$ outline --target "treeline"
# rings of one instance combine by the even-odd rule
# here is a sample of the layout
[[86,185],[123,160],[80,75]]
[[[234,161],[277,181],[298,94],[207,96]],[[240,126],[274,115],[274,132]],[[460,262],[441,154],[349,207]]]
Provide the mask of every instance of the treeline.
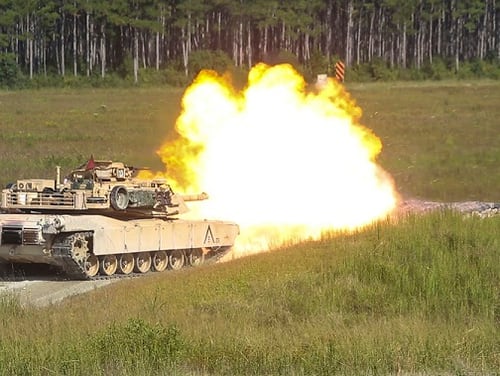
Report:
[[417,72],[443,66],[442,70],[457,73],[467,64],[474,62],[477,71],[489,66],[496,75],[500,56],[500,0],[186,0],[0,0],[0,86],[18,82],[20,75],[30,80],[37,77],[91,77],[104,80],[108,75],[128,76],[137,83],[142,70],[163,71],[188,76],[201,67],[218,68],[229,66],[245,69],[260,61],[274,62],[286,58],[301,65],[309,74],[331,73],[336,59],[342,59],[354,75],[375,74],[374,70],[410,70]]

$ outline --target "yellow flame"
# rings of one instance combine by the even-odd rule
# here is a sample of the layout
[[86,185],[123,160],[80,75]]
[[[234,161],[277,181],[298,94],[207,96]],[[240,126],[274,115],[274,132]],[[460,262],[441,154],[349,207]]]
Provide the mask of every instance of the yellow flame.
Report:
[[241,224],[241,232],[237,249],[256,251],[264,250],[285,241],[296,241],[306,238],[316,238],[325,230],[347,230],[361,227],[387,215],[396,205],[397,197],[392,180],[374,161],[382,149],[381,140],[370,130],[360,125],[361,111],[341,85],[331,79],[321,88],[307,93],[305,80],[289,65],[268,66],[260,63],[250,71],[246,88],[240,92],[235,91],[227,78],[210,71],[202,71],[185,93],[182,103],[183,110],[175,125],[180,138],[161,147],[158,153],[168,168],[168,178],[175,179],[177,188],[189,192],[207,191],[210,196],[209,201],[197,206],[195,216],[229,219]]

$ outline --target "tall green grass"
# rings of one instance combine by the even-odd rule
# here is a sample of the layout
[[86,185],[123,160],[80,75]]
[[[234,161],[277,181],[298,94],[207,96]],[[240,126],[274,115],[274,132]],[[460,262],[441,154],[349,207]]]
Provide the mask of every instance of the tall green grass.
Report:
[[500,224],[500,217],[484,219],[464,217],[450,212],[442,212],[424,216],[410,216],[396,222],[386,221],[354,234],[327,234],[320,240],[226,263],[121,282],[85,296],[75,297],[59,306],[40,310],[25,308],[11,320],[2,320],[0,350],[0,374],[11,374],[22,368],[24,374],[152,374],[241,374],[250,375],[273,374],[376,374],[411,373],[495,374],[500,368],[500,239],[496,233]]

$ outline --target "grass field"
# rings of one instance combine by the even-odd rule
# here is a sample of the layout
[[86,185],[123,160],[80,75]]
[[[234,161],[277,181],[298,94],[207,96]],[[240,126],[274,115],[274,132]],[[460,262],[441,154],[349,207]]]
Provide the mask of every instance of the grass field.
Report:
[[498,121],[500,113],[500,82],[463,82],[435,83],[425,84],[387,84],[354,86],[351,91],[364,111],[363,122],[382,139],[384,146],[380,162],[394,177],[401,192],[406,196],[448,201],[459,200],[498,200],[500,181],[500,125]]
[[[342,374],[497,374],[500,367],[500,216],[481,220],[444,212],[421,217],[411,216],[397,223],[388,220],[352,235],[324,235],[322,239],[227,263],[127,280],[45,309],[23,308],[14,296],[0,296],[0,375],[79,375],[244,374],[319,375]],[[379,134],[385,147],[379,162],[393,175],[404,196],[440,200],[499,200],[500,172],[500,82],[457,82],[434,84],[384,84],[354,85],[348,89],[364,111],[362,122]],[[52,176],[54,163],[68,169],[85,161],[91,153],[97,158],[121,159],[155,168],[161,167],[154,151],[168,135],[179,111],[180,91],[172,89],[140,89],[128,91],[108,90],[0,92],[0,180],[2,185],[18,176]]]
[[67,171],[85,162],[92,153],[98,159],[121,160],[141,166],[163,169],[155,151],[169,135],[180,110],[181,89],[137,89],[125,90],[113,89],[93,90],[89,89],[75,90],[52,90],[0,92],[0,169],[3,173],[0,179],[2,186],[18,177],[53,177],[55,173],[55,165],[60,164]]

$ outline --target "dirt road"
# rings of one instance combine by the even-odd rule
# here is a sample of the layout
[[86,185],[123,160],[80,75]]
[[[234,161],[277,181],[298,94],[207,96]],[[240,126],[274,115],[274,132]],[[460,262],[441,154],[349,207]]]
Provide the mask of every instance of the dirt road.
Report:
[[28,305],[37,307],[41,307],[57,303],[70,296],[85,293],[98,288],[108,285],[117,280],[81,281],[67,281],[59,280],[35,279],[30,280],[10,281],[0,281],[0,296],[6,294],[12,294],[17,297],[22,305]]

